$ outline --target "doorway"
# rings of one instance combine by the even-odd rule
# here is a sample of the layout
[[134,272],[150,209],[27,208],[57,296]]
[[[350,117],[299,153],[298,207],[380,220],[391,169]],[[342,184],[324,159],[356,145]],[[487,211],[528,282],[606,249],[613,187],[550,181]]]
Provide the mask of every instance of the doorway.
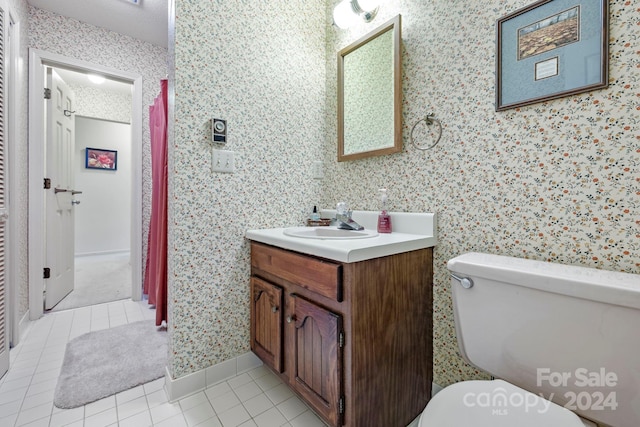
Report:
[[[47,233],[44,219],[46,206],[45,195],[50,190],[43,190],[43,181],[46,187],[45,174],[46,153],[45,140],[45,105],[42,95],[45,91],[45,71],[46,67],[83,73],[93,73],[131,86],[131,120],[129,132],[131,142],[129,155],[131,164],[130,195],[130,257],[131,299],[140,300],[142,296],[142,173],[142,76],[42,51],[31,48],[29,66],[29,226],[29,311],[31,320],[41,317],[44,311],[45,292],[47,260],[44,237]],[[82,202],[79,194],[76,202]]]
[[[74,122],[70,164],[74,193],[73,199],[74,221],[74,235],[72,259],[74,273],[70,289],[64,289],[58,295],[54,292],[56,283],[52,283],[53,275],[47,282],[47,291],[45,295],[45,310],[53,312],[130,298],[132,294],[131,263],[131,174],[132,170],[131,141],[131,84],[103,78],[99,76],[58,68],[48,68],[67,85],[73,96],[75,103],[67,119]],[[49,179],[54,173],[47,173]],[[48,99],[47,106],[53,102]]]

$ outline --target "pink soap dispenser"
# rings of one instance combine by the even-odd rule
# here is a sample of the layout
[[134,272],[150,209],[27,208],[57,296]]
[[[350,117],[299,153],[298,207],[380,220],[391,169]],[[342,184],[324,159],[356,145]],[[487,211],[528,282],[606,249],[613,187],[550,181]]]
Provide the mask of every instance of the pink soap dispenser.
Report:
[[378,219],[377,231],[380,233],[391,233],[392,229],[391,218],[387,211],[387,198],[388,198],[386,189],[379,189],[382,204],[381,209]]

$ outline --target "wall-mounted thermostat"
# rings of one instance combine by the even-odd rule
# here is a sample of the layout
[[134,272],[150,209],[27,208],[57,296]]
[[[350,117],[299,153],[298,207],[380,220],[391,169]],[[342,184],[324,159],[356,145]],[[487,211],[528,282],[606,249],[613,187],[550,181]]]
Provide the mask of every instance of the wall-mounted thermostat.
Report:
[[225,144],[226,142],[227,131],[226,120],[221,119],[217,119],[213,118],[212,121],[212,138],[215,143]]

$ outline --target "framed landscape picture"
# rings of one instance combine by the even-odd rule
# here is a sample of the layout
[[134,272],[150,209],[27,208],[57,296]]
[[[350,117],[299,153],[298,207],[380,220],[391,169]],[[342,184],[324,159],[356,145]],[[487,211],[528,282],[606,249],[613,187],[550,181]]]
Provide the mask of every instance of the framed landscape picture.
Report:
[[496,96],[496,111],[500,111],[592,90],[608,87],[608,0],[542,0],[502,18],[497,21]]
[[86,152],[85,167],[88,169],[117,170],[117,151],[113,150],[100,149],[87,147]]

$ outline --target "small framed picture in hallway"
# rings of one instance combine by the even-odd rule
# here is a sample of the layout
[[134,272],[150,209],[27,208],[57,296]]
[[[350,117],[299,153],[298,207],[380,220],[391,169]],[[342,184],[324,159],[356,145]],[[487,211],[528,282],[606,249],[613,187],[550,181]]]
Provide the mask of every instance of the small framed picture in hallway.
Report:
[[86,147],[86,156],[85,167],[88,169],[98,169],[117,170],[117,151],[111,150],[92,148]]

